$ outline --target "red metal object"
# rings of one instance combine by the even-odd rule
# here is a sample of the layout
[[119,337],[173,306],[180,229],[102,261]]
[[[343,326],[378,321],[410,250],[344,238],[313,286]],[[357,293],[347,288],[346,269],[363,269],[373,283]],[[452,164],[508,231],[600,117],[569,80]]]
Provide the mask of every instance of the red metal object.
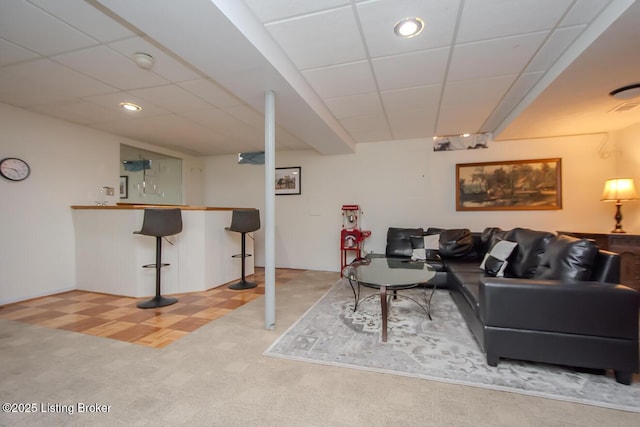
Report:
[[359,217],[360,209],[358,205],[342,205],[343,223],[340,240],[341,258],[341,273],[348,264],[347,258],[349,253],[353,251],[354,260],[362,258],[363,241],[372,234],[370,230],[359,230]]

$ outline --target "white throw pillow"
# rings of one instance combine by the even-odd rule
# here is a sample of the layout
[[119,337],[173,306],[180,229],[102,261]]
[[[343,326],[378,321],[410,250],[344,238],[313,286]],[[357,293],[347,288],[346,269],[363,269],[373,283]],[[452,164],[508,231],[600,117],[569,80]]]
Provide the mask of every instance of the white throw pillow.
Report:
[[414,261],[425,261],[426,259],[426,249],[424,248],[419,248],[417,249],[413,249],[412,254],[411,260]]
[[504,272],[507,266],[507,260],[513,251],[517,246],[516,242],[501,240],[496,243],[484,257],[480,267],[486,273],[491,276],[500,277],[504,277]]
[[428,235],[424,236],[424,248],[428,250],[439,250],[439,241],[440,235],[438,234],[434,234],[432,235]]

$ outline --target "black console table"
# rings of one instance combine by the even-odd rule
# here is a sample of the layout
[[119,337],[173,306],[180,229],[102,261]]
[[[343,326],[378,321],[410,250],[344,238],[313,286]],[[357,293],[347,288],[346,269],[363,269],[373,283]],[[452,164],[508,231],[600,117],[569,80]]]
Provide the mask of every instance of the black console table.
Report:
[[576,232],[558,231],[558,234],[562,234],[582,238],[592,239],[596,242],[600,249],[611,251],[619,254],[621,262],[620,269],[620,282],[625,285],[640,291],[640,235],[634,235],[623,233],[612,233],[608,234]]

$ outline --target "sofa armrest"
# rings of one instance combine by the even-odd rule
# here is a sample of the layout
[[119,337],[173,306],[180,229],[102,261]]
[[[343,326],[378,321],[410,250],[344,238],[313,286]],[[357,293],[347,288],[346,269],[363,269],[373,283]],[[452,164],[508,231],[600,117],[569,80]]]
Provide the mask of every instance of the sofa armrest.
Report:
[[543,280],[483,277],[479,283],[480,315],[485,326],[558,332],[638,340],[638,327],[640,304],[640,293],[623,285],[589,281],[580,281],[564,282],[556,280]]

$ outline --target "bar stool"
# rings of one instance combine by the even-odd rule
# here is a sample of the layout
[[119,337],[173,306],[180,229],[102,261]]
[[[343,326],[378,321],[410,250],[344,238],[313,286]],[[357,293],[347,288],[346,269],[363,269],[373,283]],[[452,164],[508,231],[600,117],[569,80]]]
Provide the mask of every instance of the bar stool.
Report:
[[259,210],[255,209],[248,209],[244,210],[232,210],[232,217],[231,226],[224,228],[227,230],[241,233],[241,254],[233,255],[232,258],[242,258],[242,273],[240,281],[227,287],[230,289],[239,290],[250,289],[256,287],[256,283],[246,281],[245,276],[245,258],[251,256],[251,254],[246,254],[246,233],[255,231],[260,229],[260,221]]
[[137,304],[137,307],[145,309],[167,306],[176,303],[178,299],[161,296],[161,268],[171,264],[166,263],[162,263],[162,238],[173,235],[179,234],[182,230],[182,224],[181,209],[148,208],[144,210],[144,215],[142,227],[141,231],[135,231],[134,234],[139,234],[149,236],[154,236],[156,239],[156,260],[155,264],[148,264],[143,266],[143,268],[156,268],[156,295],[151,299]]

